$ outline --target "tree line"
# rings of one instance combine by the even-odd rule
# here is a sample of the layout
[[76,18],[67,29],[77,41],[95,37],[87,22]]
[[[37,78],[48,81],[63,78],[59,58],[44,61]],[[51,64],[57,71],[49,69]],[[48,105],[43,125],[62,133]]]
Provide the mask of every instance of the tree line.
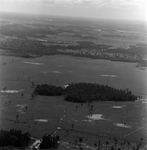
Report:
[[65,96],[65,100],[72,102],[76,102],[80,103],[96,101],[133,101],[137,100],[137,96],[133,95],[131,91],[128,89],[122,90],[124,89],[118,89],[105,85],[101,85],[94,83],[71,83],[65,88],[64,88],[60,86],[51,85],[45,84],[37,85],[34,91],[34,93],[40,95],[53,96],[57,96],[61,95]]
[[58,86],[45,84],[40,84],[42,85],[36,85],[35,92],[34,90],[35,94],[50,96],[58,96],[63,95],[63,91],[64,91],[62,87]]

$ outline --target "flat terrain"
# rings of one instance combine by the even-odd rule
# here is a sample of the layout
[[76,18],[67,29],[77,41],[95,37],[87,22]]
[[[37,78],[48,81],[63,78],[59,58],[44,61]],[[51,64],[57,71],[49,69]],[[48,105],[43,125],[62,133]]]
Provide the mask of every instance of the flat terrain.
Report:
[[[60,55],[53,56],[43,57],[33,59],[29,59],[9,56],[0,56],[0,83],[0,107],[1,111],[0,116],[1,119],[0,124],[0,129],[9,129],[13,128],[20,129],[24,131],[30,131],[33,137],[38,139],[45,134],[49,133],[50,134],[56,131],[56,134],[60,135],[62,141],[67,141],[72,144],[78,137],[83,137],[83,142],[92,146],[100,140],[105,146],[105,142],[114,143],[114,138],[118,138],[119,143],[125,140],[135,144],[142,136],[145,142],[147,139],[147,122],[146,115],[147,117],[146,84],[146,80],[147,70],[141,70],[135,67],[135,63],[114,62],[105,60],[98,60]],[[143,96],[144,100],[133,102],[93,102],[92,104],[94,107],[92,113],[90,113],[88,104],[82,104],[84,105],[64,101],[64,97],[58,97],[36,96],[33,100],[31,95],[34,89],[31,84],[32,80],[36,84],[44,83],[58,85],[62,86],[72,82],[89,82],[101,84],[107,84],[116,88],[124,89],[128,88],[137,95]],[[20,123],[15,123],[16,115],[19,115],[18,119]],[[73,130],[68,130],[72,128],[72,124],[74,124]]]
[[73,18],[63,18],[47,16],[38,16],[32,15],[28,16],[17,14],[10,14],[2,13],[0,20],[0,48],[4,50],[3,54],[9,53],[9,55],[28,58],[39,57],[44,55],[61,54],[67,54],[91,58],[99,59],[103,59],[116,61],[131,62],[138,62],[138,67],[147,67],[147,33],[146,24],[143,22],[128,21],[104,20],[93,20]]

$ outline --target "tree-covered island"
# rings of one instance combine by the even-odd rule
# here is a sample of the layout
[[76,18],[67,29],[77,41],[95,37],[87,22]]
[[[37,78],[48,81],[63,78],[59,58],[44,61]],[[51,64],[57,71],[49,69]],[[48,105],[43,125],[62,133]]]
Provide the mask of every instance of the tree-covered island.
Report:
[[127,89],[126,90],[118,89],[105,85],[101,85],[93,83],[70,83],[66,88],[64,87],[52,85],[45,84],[37,85],[34,91],[35,94],[38,95],[55,96],[59,96],[63,95],[67,101],[81,103],[95,101],[133,101],[137,100],[137,96],[133,95],[131,91]]

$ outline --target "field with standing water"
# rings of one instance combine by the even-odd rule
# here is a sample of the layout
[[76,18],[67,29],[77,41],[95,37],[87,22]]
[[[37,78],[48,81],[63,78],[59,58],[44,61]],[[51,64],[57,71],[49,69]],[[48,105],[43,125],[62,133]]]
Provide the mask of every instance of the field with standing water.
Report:
[[[147,121],[146,117],[147,113],[146,111],[147,103],[147,86],[146,82],[147,70],[141,70],[135,67],[136,63],[119,62],[115,62],[107,60],[95,60],[93,59],[59,55],[52,56],[46,56],[38,58],[23,58],[8,56],[0,56],[0,105],[1,112],[0,117],[0,129],[8,129],[15,128],[24,131],[30,130],[32,137],[39,139],[45,134],[49,133],[50,134],[54,132],[61,137],[61,140],[74,145],[74,140],[83,137],[83,142],[90,146],[94,145],[94,143],[98,143],[100,139],[105,146],[105,141],[109,141],[109,143],[114,143],[114,138],[118,138],[119,142],[126,141],[130,141],[133,145],[143,137],[144,141],[147,141]],[[58,96],[60,97],[37,96],[33,98],[32,94],[34,90],[32,86],[32,82],[35,84],[42,84],[44,83],[63,86],[75,82],[88,82],[108,85],[120,89],[124,89],[128,88],[130,90],[136,95],[144,97],[143,99],[135,102],[94,102],[92,103],[94,107],[92,113],[89,112],[89,106],[86,104],[71,103],[64,100],[64,97]],[[18,117],[19,123],[16,123],[16,114]],[[71,127],[73,123],[75,127]]]

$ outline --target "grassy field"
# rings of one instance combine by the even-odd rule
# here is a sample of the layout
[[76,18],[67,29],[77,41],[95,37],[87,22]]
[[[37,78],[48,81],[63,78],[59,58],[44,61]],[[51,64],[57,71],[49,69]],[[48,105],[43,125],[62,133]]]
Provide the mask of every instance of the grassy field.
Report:
[[[57,135],[61,136],[61,141],[67,141],[74,145],[75,140],[83,136],[83,143],[86,143],[92,146],[100,140],[104,148],[105,142],[114,143],[114,138],[119,139],[119,144],[123,141],[129,141],[133,144],[139,141],[142,136],[145,142],[147,139],[147,105],[146,101],[126,102],[93,102],[92,104],[94,107],[92,112],[90,113],[88,104],[82,104],[84,105],[64,101],[64,97],[57,97],[37,96],[32,99],[31,95],[34,89],[31,84],[32,80],[36,84],[41,83],[45,83],[58,85],[62,85],[74,82],[95,82],[101,84],[106,84],[118,88],[124,88],[129,86],[132,91],[143,93],[145,99],[145,84],[146,70],[144,71],[135,68],[135,64],[115,62],[99,61],[83,58],[77,58],[65,56],[53,56],[34,59],[27,59],[4,56],[1,56],[0,68],[1,72],[0,77],[0,107],[1,111],[0,116],[1,119],[0,124],[0,129],[9,129],[13,128],[20,129],[27,132],[29,130],[34,138],[40,138],[45,134],[52,134],[55,130]],[[97,119],[95,120],[91,118],[93,114],[101,114],[102,119]],[[109,75],[115,75],[120,78],[106,77],[100,75]],[[16,115],[19,115],[19,123],[15,123]],[[135,75],[129,77],[130,72]],[[75,124],[72,131],[72,124]],[[44,119],[39,121],[35,119]],[[113,106],[117,106],[117,108],[113,108]],[[124,123],[124,127],[120,126]],[[2,89],[6,86],[5,90]],[[57,131],[57,127],[60,127]],[[65,146],[67,143],[63,143]],[[11,91],[12,93],[7,93]]]

